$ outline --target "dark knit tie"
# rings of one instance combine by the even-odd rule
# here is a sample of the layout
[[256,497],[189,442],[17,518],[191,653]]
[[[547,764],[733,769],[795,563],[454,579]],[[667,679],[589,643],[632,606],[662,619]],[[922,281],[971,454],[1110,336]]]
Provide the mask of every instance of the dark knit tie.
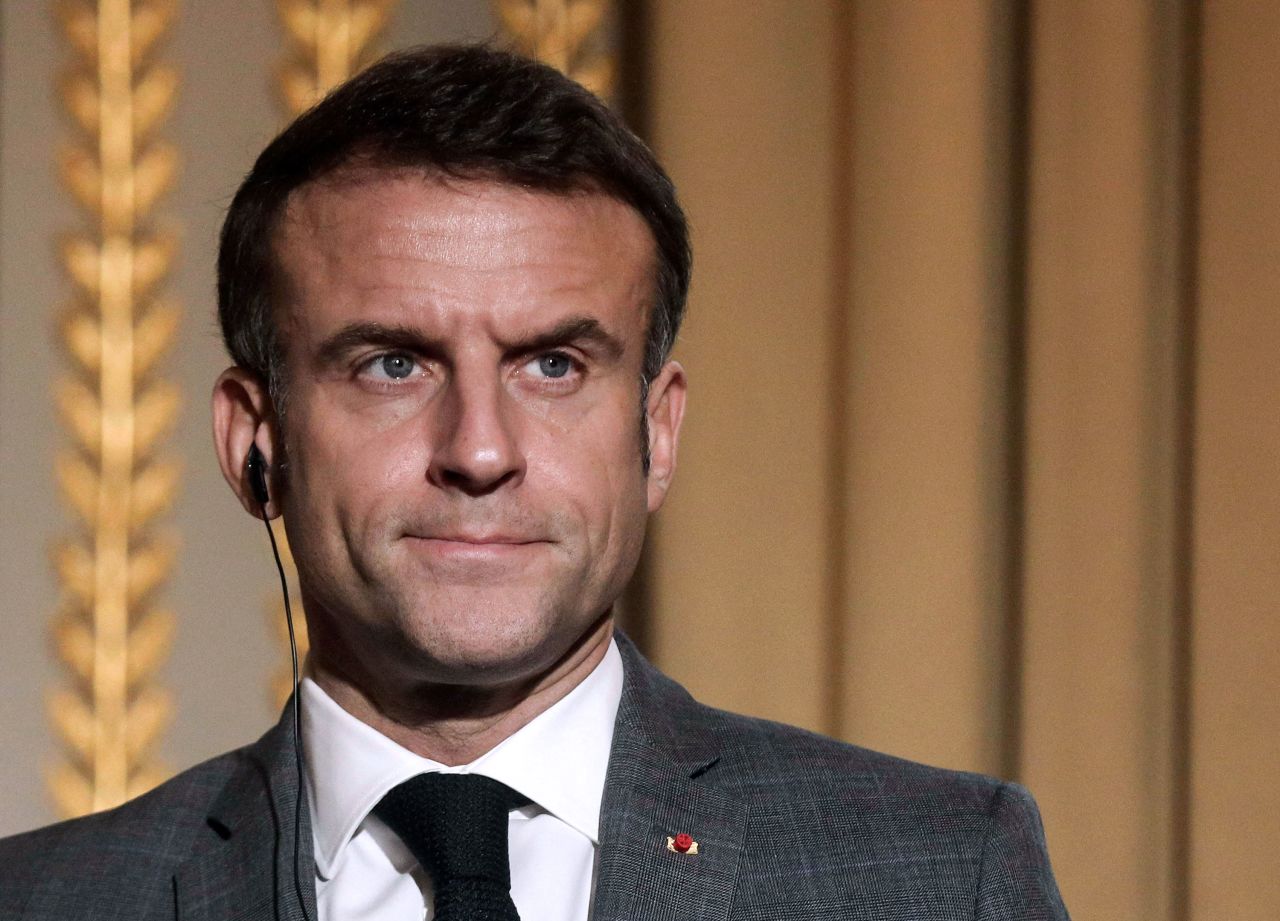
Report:
[[508,852],[508,820],[510,810],[527,804],[529,800],[498,781],[478,775],[429,773],[414,777],[391,790],[374,809],[374,813],[400,837],[431,878],[434,890],[435,921],[520,921],[510,894],[510,868]]

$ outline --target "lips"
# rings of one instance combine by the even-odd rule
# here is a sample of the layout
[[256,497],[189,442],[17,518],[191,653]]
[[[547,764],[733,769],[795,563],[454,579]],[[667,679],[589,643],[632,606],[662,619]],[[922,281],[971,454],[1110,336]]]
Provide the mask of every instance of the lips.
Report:
[[420,552],[437,560],[492,562],[518,558],[548,543],[544,540],[506,534],[459,534],[450,533],[424,536],[408,535],[412,545]]
[[517,545],[541,542],[539,539],[505,534],[463,534],[443,533],[444,534],[413,535],[414,539],[478,545]]

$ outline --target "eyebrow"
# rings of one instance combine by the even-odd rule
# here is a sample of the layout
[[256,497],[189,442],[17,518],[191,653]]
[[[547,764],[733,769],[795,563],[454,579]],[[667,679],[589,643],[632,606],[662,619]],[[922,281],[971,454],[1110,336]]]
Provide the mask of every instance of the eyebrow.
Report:
[[[411,351],[421,354],[439,355],[446,352],[442,341],[424,335],[414,327],[367,321],[349,324],[324,340],[317,350],[317,359],[322,365],[340,361],[348,352],[359,347],[374,346]],[[581,315],[567,317],[548,330],[531,334],[504,344],[508,353],[524,354],[571,344],[591,344],[600,349],[608,359],[617,360],[625,351],[624,343],[605,329],[597,319]]]
[[348,324],[324,340],[317,349],[317,360],[322,364],[331,364],[340,360],[351,350],[364,346],[376,346],[425,353],[439,353],[440,344],[424,336],[414,328],[406,326],[365,321]]
[[594,318],[585,316],[571,316],[561,321],[545,332],[537,333],[510,343],[508,347],[510,351],[523,354],[575,343],[595,345],[603,351],[608,358],[616,360],[624,353],[624,345],[622,341],[607,331],[599,321]]

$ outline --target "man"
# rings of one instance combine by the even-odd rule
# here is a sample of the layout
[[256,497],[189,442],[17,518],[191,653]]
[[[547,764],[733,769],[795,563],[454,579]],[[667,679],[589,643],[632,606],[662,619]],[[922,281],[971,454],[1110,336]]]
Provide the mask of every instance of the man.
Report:
[[212,397],[216,448],[225,476],[249,514],[285,518],[313,643],[302,688],[302,759],[288,717],[256,744],[197,767],[123,808],[0,843],[0,918],[66,918],[515,919],[1031,919],[1064,919],[1033,802],[1020,787],[911,764],[800,731],[706,709],[653,669],[613,627],[613,606],[637,563],[647,516],[661,505],[674,472],[687,381],[670,355],[690,281],[686,226],[668,179],[646,149],[595,99],[551,69],[484,48],[414,50],[379,62],[298,120],[265,149],[226,217],[219,262],[219,317],[235,365],[219,378]]

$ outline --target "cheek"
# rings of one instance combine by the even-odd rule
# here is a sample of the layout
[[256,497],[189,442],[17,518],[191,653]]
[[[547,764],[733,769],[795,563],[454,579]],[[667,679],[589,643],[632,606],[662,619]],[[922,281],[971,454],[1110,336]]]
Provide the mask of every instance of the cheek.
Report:
[[561,418],[555,425],[540,426],[541,433],[528,455],[530,487],[539,484],[555,495],[548,497],[549,502],[561,501],[575,511],[592,544],[599,545],[626,539],[635,526],[636,516],[643,517],[646,504],[646,483],[642,468],[638,401],[619,398],[607,405],[598,405],[568,421]]
[[408,483],[422,479],[429,452],[419,424],[407,414],[392,418],[322,409],[303,413],[287,431],[291,461],[295,468],[297,485],[306,492],[308,511],[326,509],[326,514],[341,517],[360,517],[365,506],[374,505]]

